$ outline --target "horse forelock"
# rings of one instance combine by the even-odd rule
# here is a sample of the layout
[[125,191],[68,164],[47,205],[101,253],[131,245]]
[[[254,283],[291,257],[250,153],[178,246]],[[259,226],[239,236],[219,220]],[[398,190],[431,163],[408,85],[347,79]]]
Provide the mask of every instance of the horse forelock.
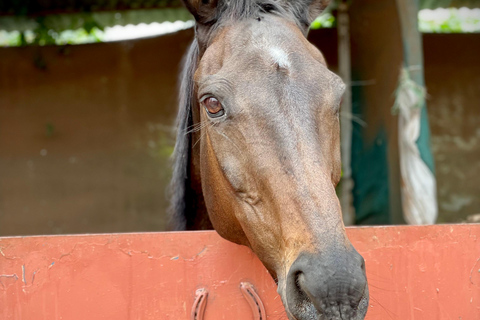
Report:
[[217,8],[217,15],[216,13],[217,20],[220,24],[224,21],[235,20],[240,20],[245,18],[249,18],[264,13],[272,13],[281,14],[286,12],[282,6],[278,1],[274,0],[235,0],[233,1],[221,1]]
[[218,1],[217,5],[214,9],[214,12],[205,16],[205,20],[197,21],[196,28],[196,37],[199,42],[200,48],[203,49],[215,35],[218,30],[225,26],[244,19],[253,18],[260,18],[262,14],[272,14],[281,15],[287,17],[288,13],[279,1],[275,0],[233,0],[229,1]]
[[217,0],[214,13],[206,15],[206,20],[202,23],[208,26],[210,32],[215,30],[225,24],[251,17],[259,18],[263,14],[274,14],[279,15],[285,18],[291,19],[305,32],[307,32],[310,24],[324,9],[329,4],[330,0],[302,0],[292,1],[270,0],[224,0],[226,1]]

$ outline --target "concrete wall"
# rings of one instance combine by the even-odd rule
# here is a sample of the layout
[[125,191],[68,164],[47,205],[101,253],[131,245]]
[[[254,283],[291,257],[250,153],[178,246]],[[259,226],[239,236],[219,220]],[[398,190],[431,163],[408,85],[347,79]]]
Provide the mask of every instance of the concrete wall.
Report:
[[[0,48],[0,235],[144,231],[163,230],[166,222],[165,211],[168,203],[165,196],[169,175],[169,158],[174,142],[170,134],[176,113],[176,81],[181,58],[193,35],[191,29],[163,37],[114,43],[61,47]],[[480,35],[425,35],[426,81],[430,95],[429,108],[438,178],[441,221],[459,221],[469,214],[480,211],[480,187],[474,183],[479,176],[480,147],[478,143],[480,136],[480,63],[477,57]],[[335,29],[311,32],[310,38],[323,52],[332,69],[337,69]]]
[[137,41],[64,47],[0,48],[0,235],[100,232],[150,231],[163,229],[166,221],[164,212],[167,205],[165,187],[169,179],[169,158],[174,142],[170,134],[176,111],[176,81],[180,60],[192,37],[192,31],[162,37]]
[[432,149],[436,163],[439,209],[439,222],[459,222],[466,219],[468,215],[480,213],[480,144],[480,34],[433,34],[424,36],[425,78],[429,96],[427,101],[432,137]]

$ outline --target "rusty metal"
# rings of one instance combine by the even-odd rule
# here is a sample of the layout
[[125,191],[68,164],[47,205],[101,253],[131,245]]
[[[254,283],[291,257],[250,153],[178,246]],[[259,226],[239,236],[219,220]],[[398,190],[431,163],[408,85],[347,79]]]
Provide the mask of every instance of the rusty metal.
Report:
[[266,314],[264,306],[260,298],[256,292],[253,285],[248,282],[240,282],[240,288],[243,295],[248,302],[252,310],[253,314],[254,320],[266,320]]
[[207,289],[203,288],[201,288],[196,290],[196,297],[194,302],[193,305],[191,313],[191,320],[202,320],[204,319],[204,315],[207,302],[208,293]]

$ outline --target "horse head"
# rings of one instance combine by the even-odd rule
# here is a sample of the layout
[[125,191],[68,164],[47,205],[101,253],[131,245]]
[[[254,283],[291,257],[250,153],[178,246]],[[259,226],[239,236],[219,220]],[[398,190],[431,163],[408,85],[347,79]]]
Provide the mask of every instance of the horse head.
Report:
[[339,126],[339,108],[345,85],[337,75],[329,71],[321,52],[306,40],[309,24],[328,5],[326,0],[183,0],[186,6],[196,19],[196,37],[190,49],[183,74],[173,184],[175,194],[173,202],[178,229],[213,228],[224,238],[252,249],[278,283],[278,290],[290,319],[364,319],[368,304],[368,288],[363,260],[347,238],[335,189],[341,174]]

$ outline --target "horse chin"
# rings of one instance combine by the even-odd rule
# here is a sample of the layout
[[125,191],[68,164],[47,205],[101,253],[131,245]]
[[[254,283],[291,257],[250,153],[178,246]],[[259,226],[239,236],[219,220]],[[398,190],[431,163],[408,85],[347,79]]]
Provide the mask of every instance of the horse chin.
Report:
[[332,313],[328,315],[323,314],[317,310],[315,306],[311,301],[307,300],[302,301],[302,303],[295,305],[295,310],[290,310],[289,304],[286,300],[286,295],[284,289],[281,282],[279,282],[278,291],[282,299],[283,304],[285,308],[287,316],[289,320],[364,320],[368,309],[369,298],[369,294],[368,285],[365,289],[365,292],[360,301],[353,314],[345,315],[342,314],[341,310],[338,310],[338,314]]
[[308,302],[297,306],[298,310],[295,312],[297,316],[294,316],[290,310],[286,306],[287,316],[289,320],[364,320],[366,315],[368,304],[368,298],[364,298],[360,303],[356,312],[352,315],[344,317],[339,310],[337,315],[331,315],[329,316],[319,313],[313,304],[314,303]]

